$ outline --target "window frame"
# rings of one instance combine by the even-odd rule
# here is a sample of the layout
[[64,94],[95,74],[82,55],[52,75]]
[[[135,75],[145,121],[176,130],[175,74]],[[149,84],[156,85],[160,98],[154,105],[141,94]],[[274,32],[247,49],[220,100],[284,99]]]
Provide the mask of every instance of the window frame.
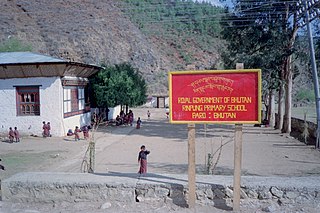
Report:
[[71,101],[71,88],[63,88],[63,113],[67,113],[72,112]]
[[[19,116],[40,116],[41,114],[40,90],[41,85],[20,85],[16,86],[13,87],[15,87],[16,99],[16,115]],[[23,101],[22,99],[26,100],[28,99],[31,101]]]
[[[90,111],[90,107],[86,107],[86,105],[85,86],[80,85],[78,86],[63,86],[63,96],[64,94],[63,101],[63,108],[64,118],[70,117],[76,115],[82,114]],[[65,99],[65,91],[66,89],[70,90],[70,99]],[[69,102],[70,110],[68,111],[65,110],[65,103],[68,102]]]

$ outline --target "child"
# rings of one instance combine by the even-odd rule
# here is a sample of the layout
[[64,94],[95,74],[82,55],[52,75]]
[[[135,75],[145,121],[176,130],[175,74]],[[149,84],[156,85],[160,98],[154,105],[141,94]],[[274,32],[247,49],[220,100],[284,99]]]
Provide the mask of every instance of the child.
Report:
[[46,121],[43,121],[43,128],[42,126],[43,130],[43,137],[48,137],[49,135],[48,125],[44,122]]
[[14,135],[16,143],[19,142],[20,142],[20,138],[19,131],[18,132],[17,127],[14,127]]
[[148,120],[150,120],[150,118],[151,114],[149,110],[148,109],[147,114]]
[[69,129],[67,133],[67,136],[72,136],[73,134],[73,133],[72,129]]
[[47,122],[48,136],[49,137],[51,137],[51,132],[50,134],[51,127],[50,122]]
[[141,121],[140,117],[138,117],[137,124],[136,125],[136,129],[140,129]]
[[76,126],[74,132],[75,137],[75,141],[80,140],[79,133],[80,131],[81,133],[81,131],[78,126]]
[[138,163],[140,164],[140,168],[138,172],[140,174],[146,174],[147,170],[147,155],[151,153],[150,152],[149,150],[148,152],[143,144],[141,147],[141,149],[138,156]]
[[165,110],[167,119],[169,118],[169,114],[170,114],[169,108],[165,108],[167,109]]
[[12,130],[12,126],[11,128],[10,126],[8,135],[10,143],[13,143],[14,138],[15,134],[14,136],[14,131]]
[[83,130],[83,135],[85,140],[89,139],[89,130],[87,125],[85,125],[84,127],[83,125],[82,132]]

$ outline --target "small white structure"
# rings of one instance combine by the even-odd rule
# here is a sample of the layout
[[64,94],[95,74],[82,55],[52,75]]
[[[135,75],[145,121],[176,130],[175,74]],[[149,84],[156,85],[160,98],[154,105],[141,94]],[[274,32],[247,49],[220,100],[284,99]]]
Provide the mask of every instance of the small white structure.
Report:
[[88,82],[87,78],[101,69],[100,67],[81,63],[70,62],[38,54],[27,52],[14,52],[10,53],[0,53],[0,107],[1,111],[0,120],[0,135],[7,135],[9,127],[17,127],[21,135],[27,135],[34,134],[40,136],[42,135],[42,121],[50,122],[51,126],[51,134],[54,136],[61,136],[66,135],[68,129],[74,130],[75,126],[81,126],[90,124],[91,118],[90,107],[88,103],[88,99],[87,86]]
[[155,95],[153,96],[152,97],[151,102],[151,106],[155,108],[165,108],[169,107],[169,97],[166,95]]

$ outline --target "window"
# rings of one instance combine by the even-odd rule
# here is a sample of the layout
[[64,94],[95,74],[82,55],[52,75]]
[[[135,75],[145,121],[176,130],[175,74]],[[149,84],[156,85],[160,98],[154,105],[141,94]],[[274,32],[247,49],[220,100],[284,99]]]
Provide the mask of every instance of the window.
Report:
[[79,88],[78,91],[78,98],[79,104],[78,102],[79,110],[83,110],[85,107],[85,101],[84,88]]
[[71,111],[71,89],[67,88],[65,88],[64,91],[64,97],[63,95],[64,101],[63,99],[64,103],[64,113],[72,112]]
[[20,116],[39,116],[40,114],[40,103],[39,86],[17,86],[16,89],[16,101],[17,115]]
[[85,94],[85,90],[83,86],[67,86],[63,88],[64,100],[64,117],[68,117],[86,112],[88,111],[85,107],[85,99],[86,101]]

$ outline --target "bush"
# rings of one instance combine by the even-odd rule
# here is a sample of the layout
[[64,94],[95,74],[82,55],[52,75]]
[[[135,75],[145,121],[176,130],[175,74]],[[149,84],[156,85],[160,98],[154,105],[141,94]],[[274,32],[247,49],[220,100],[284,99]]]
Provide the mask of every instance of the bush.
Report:
[[301,89],[297,92],[296,97],[297,102],[301,102],[305,101],[307,102],[311,102],[315,101],[315,95],[313,90],[307,89]]
[[32,51],[32,46],[30,44],[26,44],[19,40],[15,38],[9,38],[8,40],[0,44],[0,52],[11,52]]

